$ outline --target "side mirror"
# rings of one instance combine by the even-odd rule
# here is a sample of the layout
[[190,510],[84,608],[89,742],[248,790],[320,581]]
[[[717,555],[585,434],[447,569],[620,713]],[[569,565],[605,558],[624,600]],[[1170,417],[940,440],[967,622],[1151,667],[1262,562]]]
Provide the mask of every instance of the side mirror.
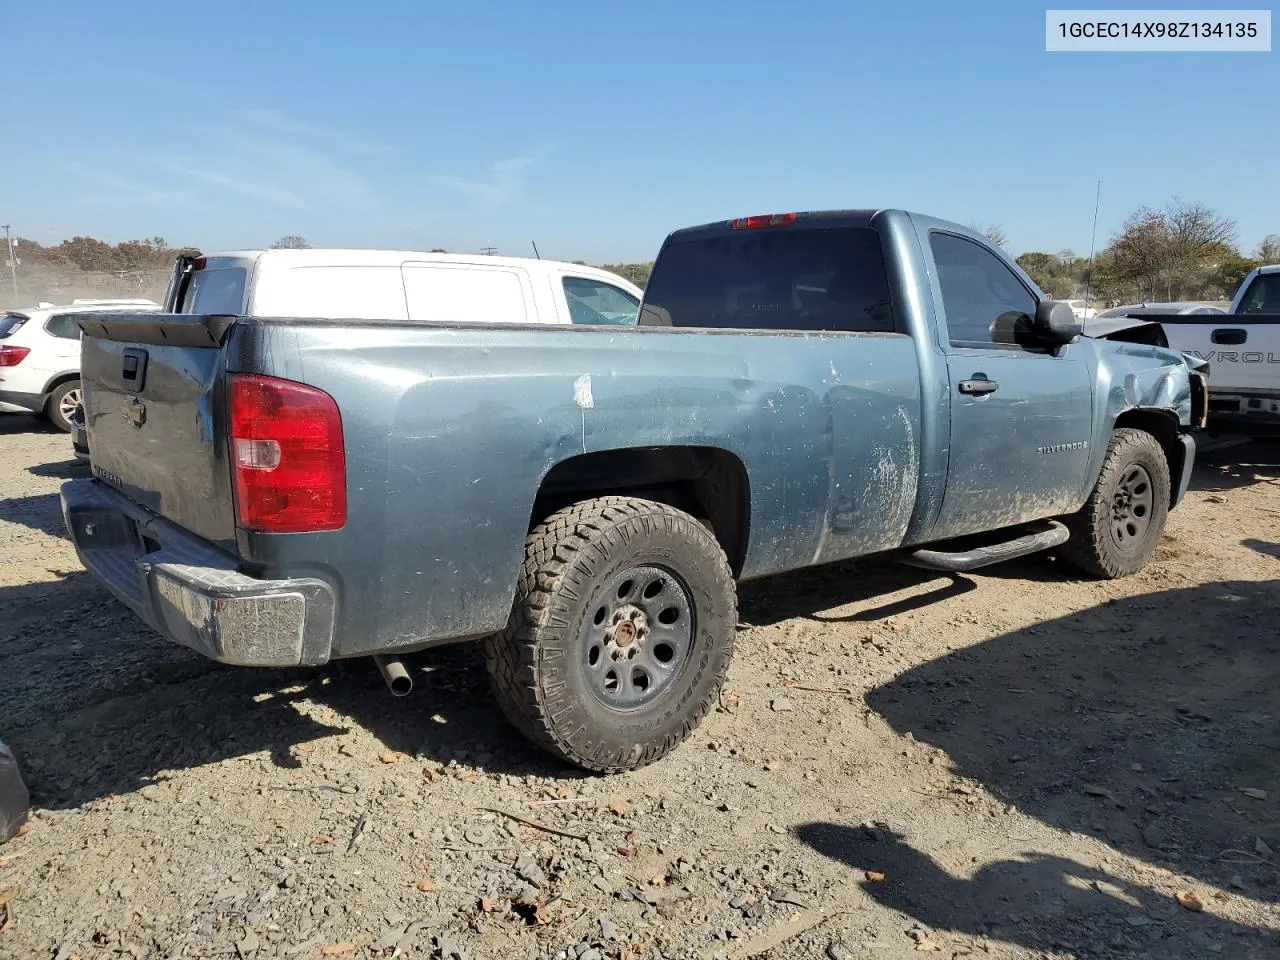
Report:
[[1083,325],[1076,317],[1069,304],[1061,301],[1046,300],[1038,303],[1034,320],[1035,333],[1041,341],[1057,346],[1068,344],[1083,334]]

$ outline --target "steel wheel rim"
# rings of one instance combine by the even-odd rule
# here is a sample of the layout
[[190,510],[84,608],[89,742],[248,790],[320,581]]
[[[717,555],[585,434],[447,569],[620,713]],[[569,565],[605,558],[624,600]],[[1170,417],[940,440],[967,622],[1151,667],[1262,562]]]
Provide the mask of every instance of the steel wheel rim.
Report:
[[61,399],[59,405],[59,411],[64,420],[69,423],[73,421],[77,409],[81,403],[81,390],[77,388],[67,392]]
[[1150,527],[1154,504],[1153,486],[1150,475],[1142,465],[1131,464],[1124,469],[1113,496],[1110,520],[1111,535],[1114,543],[1123,550],[1135,549],[1142,541]]
[[670,571],[656,566],[643,565],[620,571],[596,592],[588,606],[583,627],[581,665],[590,690],[600,702],[616,710],[635,710],[650,704],[670,689],[690,658],[696,626],[695,614],[687,586]]

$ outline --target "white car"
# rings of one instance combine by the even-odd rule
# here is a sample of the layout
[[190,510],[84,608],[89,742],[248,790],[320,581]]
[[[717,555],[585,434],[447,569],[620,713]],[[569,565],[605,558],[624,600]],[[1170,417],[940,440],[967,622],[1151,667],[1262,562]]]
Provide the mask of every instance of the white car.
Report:
[[1079,299],[1069,299],[1062,302],[1067,303],[1071,308],[1077,319],[1086,320],[1094,318],[1098,313],[1095,308],[1086,306],[1086,301]]
[[75,319],[77,314],[125,309],[131,311],[156,311],[161,306],[149,299],[76,299],[66,306],[43,302],[34,307],[6,311],[0,317],[0,412],[44,414],[59,429],[70,432],[74,415],[81,401],[80,366],[80,330]]
[[164,307],[173,313],[457,323],[498,321],[519,324],[635,325],[643,290],[614,273],[584,265],[541,259],[386,250],[322,249],[246,250],[179,258]]

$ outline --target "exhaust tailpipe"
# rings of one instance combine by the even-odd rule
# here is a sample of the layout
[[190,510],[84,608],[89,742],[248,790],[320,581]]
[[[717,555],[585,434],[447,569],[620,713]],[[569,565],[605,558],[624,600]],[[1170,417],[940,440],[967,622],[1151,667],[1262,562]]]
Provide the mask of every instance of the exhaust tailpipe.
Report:
[[373,659],[393,695],[400,697],[407,695],[413,688],[413,680],[402,660],[398,656],[375,655]]

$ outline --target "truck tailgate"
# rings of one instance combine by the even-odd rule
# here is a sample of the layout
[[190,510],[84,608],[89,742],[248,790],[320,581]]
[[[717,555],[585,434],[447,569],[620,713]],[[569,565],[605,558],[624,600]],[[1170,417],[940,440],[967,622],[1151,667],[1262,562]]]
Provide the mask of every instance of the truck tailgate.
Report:
[[81,364],[87,436],[94,475],[143,507],[210,541],[229,545],[235,540],[235,518],[231,469],[228,464],[222,399],[224,356],[222,341],[235,318],[180,315],[86,315],[80,322],[83,330]]
[[1210,393],[1226,391],[1280,391],[1280,315],[1248,315],[1146,314],[1140,318],[1161,324],[1171,348],[1199,357],[1210,364]]

